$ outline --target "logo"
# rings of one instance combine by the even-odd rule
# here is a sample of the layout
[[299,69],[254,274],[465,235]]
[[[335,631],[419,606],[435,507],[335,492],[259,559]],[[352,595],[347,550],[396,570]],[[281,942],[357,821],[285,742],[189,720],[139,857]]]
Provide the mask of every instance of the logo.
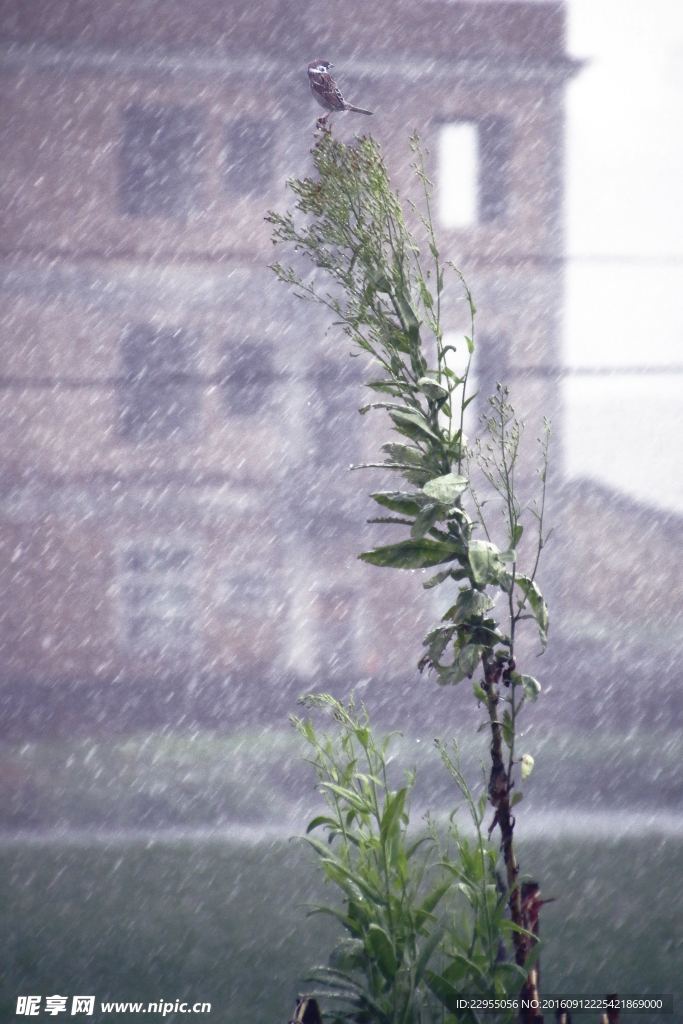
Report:
[[[39,1015],[42,1000],[42,996],[19,996],[17,1000],[16,1015],[27,1015],[32,1016]],[[73,996],[70,1015],[80,1014],[93,1015],[95,1000],[95,996]],[[54,994],[45,998],[45,1013],[54,1016],[66,1012],[67,1008],[68,997]]]

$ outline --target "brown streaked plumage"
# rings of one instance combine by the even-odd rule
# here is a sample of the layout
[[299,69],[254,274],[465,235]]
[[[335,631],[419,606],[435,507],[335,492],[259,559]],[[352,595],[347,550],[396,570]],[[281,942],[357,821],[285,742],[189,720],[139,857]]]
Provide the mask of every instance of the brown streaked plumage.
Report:
[[320,123],[324,123],[331,113],[347,111],[356,112],[372,116],[372,112],[356,106],[344,100],[340,90],[329,73],[329,68],[335,66],[326,60],[315,60],[308,65],[308,73],[311,90],[317,102],[327,110],[327,114],[323,117],[318,119]]

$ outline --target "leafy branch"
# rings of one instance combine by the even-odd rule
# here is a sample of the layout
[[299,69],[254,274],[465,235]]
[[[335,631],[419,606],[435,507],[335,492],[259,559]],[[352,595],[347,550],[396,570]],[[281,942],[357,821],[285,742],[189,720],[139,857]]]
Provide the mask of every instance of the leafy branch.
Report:
[[[344,909],[318,904],[309,913],[331,915],[346,932],[333,951],[329,965],[315,967],[306,978],[333,1006],[332,1021],[383,1024],[413,1024],[460,1019],[458,993],[510,996],[518,992],[528,972],[498,955],[514,927],[505,913],[507,894],[499,892],[496,881],[497,852],[482,834],[486,792],[476,801],[460,772],[456,757],[440,747],[442,757],[464,795],[477,832],[473,842],[461,836],[451,820],[446,844],[429,817],[421,835],[408,830],[416,771],[407,771],[395,789],[389,776],[389,748],[395,733],[377,741],[364,707],[357,708],[352,696],[347,707],[327,694],[305,696],[299,703],[333,717],[336,735],[317,734],[311,719],[291,718],[312,749],[311,759],[327,809],[308,823],[307,841],[319,857],[326,878],[340,890]],[[515,1014],[502,1012],[497,1019],[512,1022]],[[466,1020],[477,1021],[477,1014],[466,1013]]]
[[[515,645],[520,625],[532,618],[544,649],[547,641],[548,611],[536,579],[540,555],[545,544],[544,509],[550,431],[547,423],[541,443],[540,498],[529,508],[523,505],[515,488],[522,430],[501,384],[489,401],[484,437],[468,448],[464,433],[465,411],[475,396],[468,393],[476,308],[461,271],[439,257],[431,211],[433,192],[416,135],[410,140],[415,172],[423,188],[424,210],[414,208],[424,232],[427,253],[424,257],[405,220],[376,142],[366,136],[347,147],[326,132],[318,137],[312,152],[316,176],[288,182],[297,200],[294,212],[268,214],[275,244],[286,243],[315,267],[307,278],[277,262],[272,270],[302,298],[325,305],[356,347],[372,356],[379,375],[366,383],[370,391],[387,399],[372,402],[359,411],[383,410],[401,439],[381,445],[384,462],[367,464],[396,472],[410,488],[375,492],[371,496],[388,514],[371,521],[409,529],[403,539],[360,554],[362,561],[378,566],[407,569],[445,566],[423,585],[426,589],[459,583],[450,607],[426,637],[419,669],[433,671],[439,685],[454,685],[482,671],[472,690],[489,715],[491,765],[486,792],[495,813],[488,832],[499,826],[507,876],[507,894],[517,966],[523,967],[529,956],[513,838],[515,820],[511,810],[523,795],[513,791],[518,763],[524,781],[534,763],[530,754],[516,759],[517,720],[523,705],[536,700],[542,687],[534,677],[517,672]],[[453,272],[464,289],[470,317],[466,369],[459,374],[453,369],[452,346],[445,344],[442,322],[445,270]],[[529,513],[536,524],[530,572],[518,569],[518,551]],[[501,508],[506,532],[503,545],[495,545],[490,509]],[[505,625],[491,613],[500,594],[506,606]],[[472,484],[475,470],[483,475],[483,498]],[[425,352],[437,354],[431,368]]]

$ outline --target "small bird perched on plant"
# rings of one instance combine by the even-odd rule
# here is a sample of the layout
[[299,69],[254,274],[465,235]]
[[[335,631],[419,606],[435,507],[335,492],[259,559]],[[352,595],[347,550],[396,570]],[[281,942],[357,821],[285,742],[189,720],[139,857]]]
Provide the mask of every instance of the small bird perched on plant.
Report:
[[309,82],[313,94],[317,102],[327,110],[327,114],[317,120],[320,125],[324,124],[332,112],[352,111],[372,116],[372,112],[356,106],[344,100],[340,90],[329,73],[329,68],[335,66],[326,60],[317,60],[310,63],[308,67]]

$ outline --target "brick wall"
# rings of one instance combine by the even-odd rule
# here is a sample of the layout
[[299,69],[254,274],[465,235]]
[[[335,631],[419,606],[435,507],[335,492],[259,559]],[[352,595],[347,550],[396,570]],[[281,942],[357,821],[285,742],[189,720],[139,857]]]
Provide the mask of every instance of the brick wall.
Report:
[[[188,679],[218,679],[217,701],[241,680],[257,680],[265,703],[282,687],[327,684],[342,690],[363,678],[414,680],[421,636],[434,611],[421,591],[419,574],[390,574],[356,562],[358,550],[382,539],[363,526],[378,478],[342,472],[349,461],[364,461],[391,435],[379,419],[362,429],[353,410],[363,403],[358,378],[348,377],[347,347],[320,314],[294,301],[266,269],[273,255],[264,213],[287,202],[284,179],[307,171],[316,109],[304,70],[315,55],[335,61],[346,95],[376,111],[370,125],[345,114],[333,128],[344,139],[371,127],[403,198],[416,196],[406,136],[416,127],[430,153],[429,172],[436,178],[439,129],[450,121],[505,124],[509,143],[505,216],[439,234],[445,255],[463,266],[480,310],[478,330],[504,358],[515,399],[535,431],[544,412],[558,404],[555,378],[561,295],[562,93],[575,65],[565,56],[563,4],[496,2],[349,3],[342,24],[329,4],[217,2],[21,0],[0,10],[0,640],[6,686],[98,694],[125,679],[187,689]],[[464,307],[453,287],[445,317],[448,330],[465,331]],[[255,695],[242,690],[231,706],[235,716]],[[481,362],[482,381],[496,372]]]

